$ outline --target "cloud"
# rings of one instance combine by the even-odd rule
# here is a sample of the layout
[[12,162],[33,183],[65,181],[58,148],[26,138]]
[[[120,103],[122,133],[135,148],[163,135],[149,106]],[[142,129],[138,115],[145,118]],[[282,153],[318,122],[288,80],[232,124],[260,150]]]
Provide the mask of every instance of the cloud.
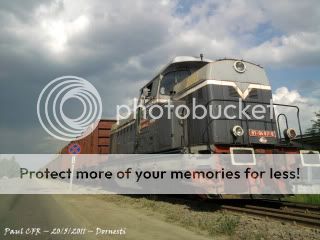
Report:
[[260,1],[265,14],[274,28],[281,30],[282,32],[291,34],[297,32],[301,31],[312,32],[316,31],[320,29],[318,22],[319,22],[320,15],[319,0],[297,1],[292,1],[286,0],[282,1],[274,0],[270,0],[268,1]]
[[275,33],[273,37],[267,39],[257,46],[252,46],[242,51],[245,58],[255,61],[265,65],[278,67],[285,66],[304,67],[312,65],[317,67],[320,63],[320,44],[318,40],[320,37],[320,28],[319,24],[320,16],[320,8],[319,1],[315,0],[307,1],[280,1],[273,0],[269,1],[261,1],[260,9],[262,9],[267,23],[271,25]]
[[[278,103],[296,106],[300,109],[300,123],[301,121],[302,133],[311,126],[311,120],[315,118],[314,112],[320,111],[320,101],[319,97],[302,97],[298,90],[290,90],[286,87],[282,87],[277,89],[276,89],[273,95],[273,99],[274,103]],[[287,115],[288,121],[288,127],[292,127],[298,130],[297,111],[295,108],[284,107],[276,106],[276,114],[283,113]],[[284,119],[280,119],[281,129],[285,129],[285,123]],[[313,93],[311,92],[310,96],[313,96]],[[314,90],[317,91],[317,89]]]
[[271,40],[265,42],[260,45],[247,50],[244,54],[246,59],[249,59],[258,62],[271,65],[290,66],[298,67],[311,66],[318,66],[320,63],[320,44],[319,40],[320,36],[320,32],[298,32],[290,35],[286,35],[279,37],[272,38]]
[[47,135],[43,135],[42,129],[37,127],[30,127],[21,129],[7,128],[2,128],[1,126],[0,131],[1,132],[0,145],[1,149],[0,154],[23,154],[32,153],[36,154],[39,153],[47,154],[58,153],[59,151],[66,143],[52,138],[52,137]]
[[[44,86],[53,79],[65,75],[74,75],[88,79],[98,90],[102,98],[104,109],[103,116],[114,116],[115,106],[137,96],[139,88],[148,81],[172,58],[177,55],[186,55],[197,56],[201,53],[212,59],[230,57],[247,58],[261,64],[267,64],[267,68],[281,68],[286,67],[303,68],[320,65],[320,48],[319,1],[300,1],[293,4],[289,1],[272,1],[234,0],[220,1],[214,0],[192,1],[152,1],[142,0],[132,1],[128,0],[120,1],[79,0],[19,1],[3,0],[0,5],[1,36],[0,43],[0,90],[5,89],[0,95],[0,129],[6,129],[7,138],[25,144],[26,139],[15,138],[20,131],[32,138],[32,133],[26,129],[39,129],[39,143],[47,136],[38,123],[35,108],[38,96]],[[317,99],[315,90],[305,88],[299,98],[304,99],[306,94],[314,94],[309,99]],[[9,149],[10,144],[0,144],[0,151]],[[29,145],[30,152],[39,150],[32,145]],[[48,147],[56,150],[53,143]],[[297,14],[309,17],[297,17]],[[284,96],[280,101],[287,101]]]

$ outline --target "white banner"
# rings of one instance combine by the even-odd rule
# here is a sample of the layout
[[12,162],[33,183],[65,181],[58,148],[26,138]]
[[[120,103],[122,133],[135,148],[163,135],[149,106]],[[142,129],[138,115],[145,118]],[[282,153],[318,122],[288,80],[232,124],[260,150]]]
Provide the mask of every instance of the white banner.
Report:
[[0,156],[0,194],[131,194],[320,194],[320,159],[319,154],[289,154],[283,155],[273,154],[214,154],[210,155],[184,154],[151,154],[141,155],[137,154],[127,155],[114,154],[106,155],[40,155],[6,154]]

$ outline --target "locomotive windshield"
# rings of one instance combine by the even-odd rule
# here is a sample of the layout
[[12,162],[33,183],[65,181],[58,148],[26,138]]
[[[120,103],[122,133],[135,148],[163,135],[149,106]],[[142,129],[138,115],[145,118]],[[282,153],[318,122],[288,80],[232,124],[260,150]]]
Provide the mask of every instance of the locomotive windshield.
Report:
[[160,94],[165,95],[171,95],[174,85],[175,85],[190,75],[192,73],[188,70],[177,70],[179,71],[175,71],[167,73],[163,78],[161,82],[160,90]]

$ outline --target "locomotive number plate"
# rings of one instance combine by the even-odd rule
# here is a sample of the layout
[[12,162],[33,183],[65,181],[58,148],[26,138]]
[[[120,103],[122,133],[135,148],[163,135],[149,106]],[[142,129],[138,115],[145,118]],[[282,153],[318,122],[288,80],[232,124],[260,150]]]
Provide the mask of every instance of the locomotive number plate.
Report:
[[249,136],[252,137],[267,137],[276,138],[276,132],[274,131],[261,130],[257,130],[249,129]]

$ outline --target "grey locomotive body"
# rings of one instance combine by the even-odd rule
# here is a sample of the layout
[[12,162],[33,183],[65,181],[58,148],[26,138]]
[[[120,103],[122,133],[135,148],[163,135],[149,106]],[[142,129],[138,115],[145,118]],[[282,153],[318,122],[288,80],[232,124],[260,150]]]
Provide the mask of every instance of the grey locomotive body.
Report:
[[[246,61],[233,59],[225,59],[214,61],[200,58],[188,57],[177,57],[170,63],[146,85],[140,90],[139,106],[131,116],[114,125],[111,134],[111,153],[160,153],[164,152],[181,153],[217,153],[243,150],[252,152],[258,149],[265,151],[280,152],[285,148],[296,147],[290,140],[296,136],[295,131],[287,126],[284,136],[287,141],[282,141],[281,132],[277,125],[272,103],[272,93],[269,81],[262,67]],[[160,110],[153,105],[162,106],[162,118],[151,117],[149,113],[152,112],[152,116],[159,116]],[[258,118],[252,115],[253,109],[258,109],[259,104],[260,113]],[[186,107],[197,116],[187,114]],[[173,108],[164,107],[169,101]],[[208,111],[206,116],[202,118],[204,111]],[[203,106],[195,108],[195,104]],[[154,111],[148,111],[151,107]]]

